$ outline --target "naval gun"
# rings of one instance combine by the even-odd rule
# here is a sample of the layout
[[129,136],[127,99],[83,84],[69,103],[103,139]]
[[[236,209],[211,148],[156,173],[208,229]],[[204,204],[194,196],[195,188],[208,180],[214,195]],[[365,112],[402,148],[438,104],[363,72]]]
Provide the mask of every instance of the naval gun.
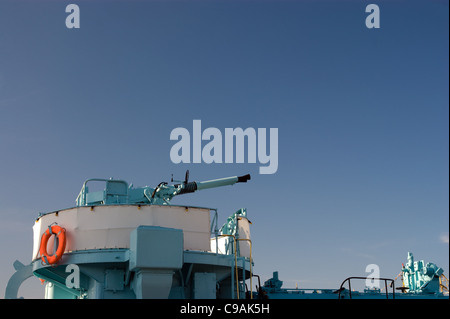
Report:
[[[250,174],[239,176],[235,176],[204,181],[195,181],[189,182],[189,170],[186,172],[184,181],[175,181],[177,184],[170,185],[166,182],[162,182],[153,188],[148,186],[135,188],[124,180],[106,179],[89,179],[84,182],[81,190],[76,199],[76,206],[83,206],[108,205],[121,204],[134,204],[171,205],[170,201],[175,196],[194,192],[198,190],[202,190],[230,185],[238,183],[246,182],[251,179]],[[103,191],[90,192],[87,184],[92,182],[104,182],[106,185]],[[173,177],[171,182],[174,182]]]

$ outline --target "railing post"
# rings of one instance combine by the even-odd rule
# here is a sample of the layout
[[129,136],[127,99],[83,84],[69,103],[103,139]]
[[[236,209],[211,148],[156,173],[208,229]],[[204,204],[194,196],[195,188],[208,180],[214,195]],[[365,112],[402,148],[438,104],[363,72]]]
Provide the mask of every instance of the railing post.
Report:
[[233,238],[234,254],[235,259],[234,261],[235,269],[236,283],[237,295],[237,299],[240,299],[239,292],[238,281],[239,283],[238,276],[237,258],[236,243],[236,239],[234,235],[226,234],[222,234],[217,237],[216,238],[216,243],[219,237],[231,237]]
[[[250,298],[253,299],[252,290],[252,255],[252,243],[250,239],[244,238],[239,238],[235,240],[238,241],[248,241],[250,246],[250,254],[249,258],[250,268],[250,288],[251,286],[250,293]],[[244,258],[244,269],[245,267],[245,256]],[[245,269],[244,270],[245,272]]]

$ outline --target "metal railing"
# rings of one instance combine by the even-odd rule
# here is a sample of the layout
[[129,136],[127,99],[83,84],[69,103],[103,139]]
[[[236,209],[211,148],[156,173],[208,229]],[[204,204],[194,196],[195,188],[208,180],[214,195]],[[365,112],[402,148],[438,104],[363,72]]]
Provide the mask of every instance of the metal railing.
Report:
[[385,281],[386,299],[389,299],[389,296],[387,282],[389,281],[391,282],[390,286],[392,289],[392,299],[395,299],[395,284],[393,279],[387,278],[378,278],[358,277],[347,277],[342,283],[338,291],[337,291],[339,294],[338,298],[341,299],[341,292],[345,290],[344,286],[345,282],[349,281],[348,282],[349,292],[349,299],[352,299],[352,297],[351,282],[350,284],[351,279],[357,279],[368,280],[366,279]]
[[[237,294],[237,299],[241,299],[239,297],[239,282],[237,260],[236,240],[236,237],[233,235],[228,234],[224,234],[216,236],[216,243],[219,237],[232,237],[233,239],[233,246],[235,261],[234,259],[235,271],[236,286]],[[217,252],[218,254],[218,251]]]
[[[234,235],[228,234],[219,234],[218,225],[218,213],[217,209],[210,208],[210,212],[212,213],[212,220],[210,226],[210,233],[215,235],[212,237],[215,239],[216,249],[215,248],[216,254],[219,254],[219,250],[218,246],[219,238],[224,237],[229,237],[233,238],[233,247],[234,261],[235,275],[233,279],[236,283],[237,299],[240,299],[239,279],[237,255],[238,254],[237,243],[239,241],[246,241],[249,243],[249,247],[250,255],[249,253],[250,273],[250,286],[252,286],[253,269],[252,268],[252,243],[251,239],[243,238],[238,238]],[[245,257],[239,256],[244,260],[242,277],[245,282]],[[253,293],[250,289],[250,298],[253,299]],[[232,243],[228,243],[227,247],[228,245]],[[227,248],[227,253],[229,249]]]
[[[242,238],[237,238],[236,241],[246,241],[249,243],[250,251],[249,259],[250,267],[250,287],[252,287],[252,279],[253,275],[252,270],[252,243],[250,239]],[[252,289],[250,289],[250,299],[253,299],[253,296]],[[245,265],[243,268],[243,272],[245,272]]]

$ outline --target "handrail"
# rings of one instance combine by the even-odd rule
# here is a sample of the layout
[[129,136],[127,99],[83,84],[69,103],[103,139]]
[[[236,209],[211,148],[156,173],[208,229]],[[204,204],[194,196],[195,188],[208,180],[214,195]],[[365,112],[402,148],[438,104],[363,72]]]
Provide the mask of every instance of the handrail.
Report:
[[[345,288],[343,287],[346,281],[348,281],[349,285],[349,299],[352,299],[351,288],[350,280],[353,279],[362,279],[366,280],[370,278],[367,277],[348,277],[342,282],[340,287],[338,291],[337,291],[339,294],[338,298],[341,299],[341,293]],[[391,286],[393,290],[392,299],[395,299],[395,283],[393,279],[387,278],[374,278],[370,277],[371,280],[384,280],[385,284],[386,294],[386,298],[389,299],[387,284],[387,281],[391,281]]]
[[[237,238],[236,241],[248,241],[250,245],[250,255],[249,259],[250,267],[250,287],[252,287],[252,244],[251,239],[243,238]],[[251,288],[250,291],[250,299],[253,299],[252,290]],[[245,270],[246,269],[242,270],[245,271]]]
[[[125,184],[127,189],[129,187],[127,182],[123,180],[101,179],[103,178],[92,178],[84,181],[81,190],[76,199],[77,206],[87,206],[86,200],[86,196],[87,194],[85,190],[86,190],[86,186],[88,182],[96,181],[97,182],[105,182],[105,188],[107,183],[113,181],[111,182],[121,183]],[[122,194],[115,194],[116,196],[119,195],[119,196]],[[82,197],[81,199],[80,201],[80,197]]]
[[234,235],[228,234],[221,234],[216,237],[216,242],[219,237],[232,237],[233,239],[234,248],[235,264],[235,271],[236,283],[237,295],[237,299],[241,299],[239,297],[238,278],[238,274],[237,259],[236,241],[236,237]]

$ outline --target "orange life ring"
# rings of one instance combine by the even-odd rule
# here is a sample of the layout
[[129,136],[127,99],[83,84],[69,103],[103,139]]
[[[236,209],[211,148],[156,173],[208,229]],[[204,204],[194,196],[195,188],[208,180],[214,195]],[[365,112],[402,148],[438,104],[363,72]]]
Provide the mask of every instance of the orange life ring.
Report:
[[[39,252],[41,256],[42,262],[46,264],[54,264],[60,260],[65,250],[66,240],[65,229],[57,225],[52,225],[54,226],[49,226],[47,230],[43,234],[41,239],[40,248]],[[52,235],[56,235],[57,241],[58,239],[58,244],[57,249],[54,255],[49,255],[47,252],[47,244],[49,239]]]

